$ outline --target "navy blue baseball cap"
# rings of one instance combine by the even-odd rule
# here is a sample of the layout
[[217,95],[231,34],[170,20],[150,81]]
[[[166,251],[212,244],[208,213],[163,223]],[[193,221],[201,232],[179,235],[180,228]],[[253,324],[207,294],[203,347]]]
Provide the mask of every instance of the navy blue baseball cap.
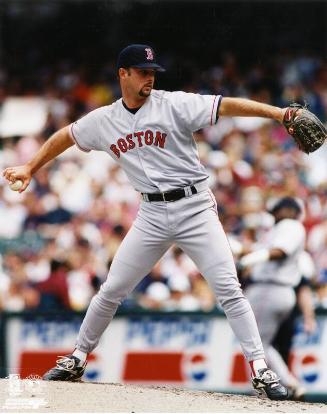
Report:
[[133,67],[135,68],[154,69],[163,73],[165,70],[162,66],[157,63],[155,53],[152,47],[147,45],[139,44],[132,44],[123,49],[120,53],[117,60],[117,70],[120,68],[128,68]]

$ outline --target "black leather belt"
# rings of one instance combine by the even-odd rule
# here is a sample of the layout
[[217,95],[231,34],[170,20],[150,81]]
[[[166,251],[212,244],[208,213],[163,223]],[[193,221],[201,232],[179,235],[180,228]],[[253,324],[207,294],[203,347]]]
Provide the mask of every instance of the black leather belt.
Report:
[[[176,189],[171,191],[160,193],[141,193],[144,200],[144,201],[155,202],[161,202],[159,201],[168,202],[172,202],[177,201],[189,195],[184,188],[179,188],[181,189]],[[195,186],[185,187],[190,190],[192,194],[196,194],[197,190]]]

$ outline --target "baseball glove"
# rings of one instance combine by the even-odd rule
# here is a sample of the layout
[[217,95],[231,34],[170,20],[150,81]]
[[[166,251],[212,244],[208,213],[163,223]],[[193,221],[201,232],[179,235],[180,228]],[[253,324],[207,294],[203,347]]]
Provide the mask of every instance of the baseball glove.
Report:
[[287,109],[284,116],[283,123],[289,133],[294,139],[300,150],[306,153],[311,153],[321,147],[327,137],[327,130],[320,120],[311,112],[301,105],[293,102]]

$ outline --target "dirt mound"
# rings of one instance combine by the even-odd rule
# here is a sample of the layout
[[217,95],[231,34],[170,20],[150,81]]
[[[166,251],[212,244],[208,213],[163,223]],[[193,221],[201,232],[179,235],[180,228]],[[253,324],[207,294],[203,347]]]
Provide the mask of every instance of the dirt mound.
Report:
[[327,406],[323,404],[316,404],[292,402],[273,402],[266,399],[259,399],[258,397],[224,394],[200,391],[194,391],[165,387],[151,387],[115,384],[51,382],[38,381],[37,387],[33,389],[33,383],[21,380],[21,390],[15,390],[13,385],[9,386],[9,380],[0,380],[0,412],[11,412],[15,411],[28,412],[28,405],[33,408],[33,412],[124,412],[132,413],[145,412],[190,412],[306,412],[310,413],[327,412]]

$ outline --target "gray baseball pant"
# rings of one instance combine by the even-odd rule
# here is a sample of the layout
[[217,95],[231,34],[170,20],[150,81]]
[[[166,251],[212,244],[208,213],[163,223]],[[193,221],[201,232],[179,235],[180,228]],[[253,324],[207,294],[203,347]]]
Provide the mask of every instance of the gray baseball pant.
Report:
[[293,287],[289,286],[284,286],[273,284],[266,284],[255,283],[247,288],[245,293],[251,305],[255,315],[269,366],[278,374],[283,384],[287,386],[296,386],[298,381],[289,370],[283,359],[276,349],[272,346],[272,342],[281,324],[289,315],[296,303],[296,296]]
[[122,301],[150,271],[156,263],[173,243],[179,247],[194,261],[198,268],[209,284],[225,312],[231,327],[240,342],[241,346],[246,357],[249,361],[264,358],[264,351],[253,312],[240,287],[231,251],[224,231],[218,217],[215,200],[211,192],[207,187],[198,193],[174,202],[148,202],[142,201],[137,217],[128,233],[122,242],[113,260],[107,279],[103,284],[97,294],[93,297],[81,326],[76,345],[77,349],[89,353],[96,347],[102,334],[109,324]]

